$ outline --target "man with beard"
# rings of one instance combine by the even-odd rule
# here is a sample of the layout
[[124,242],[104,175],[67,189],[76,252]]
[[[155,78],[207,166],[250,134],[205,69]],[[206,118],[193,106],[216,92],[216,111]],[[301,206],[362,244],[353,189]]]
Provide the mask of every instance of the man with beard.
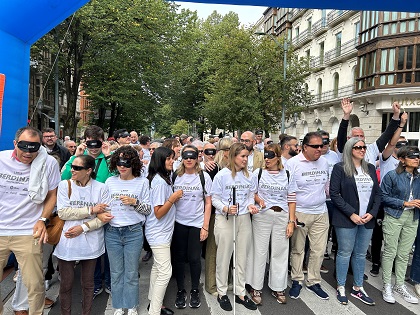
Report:
[[282,138],[280,144],[282,152],[282,156],[281,157],[283,166],[287,164],[285,163],[291,158],[295,156],[299,153],[298,148],[298,141],[296,137],[287,135]]
[[56,159],[59,164],[60,169],[64,166],[66,162],[70,159],[71,155],[68,149],[62,146],[57,143],[57,137],[53,128],[46,128],[42,130],[42,141],[43,145],[46,149],[48,154],[52,156]]
[[247,168],[250,173],[254,171],[255,169],[263,167],[264,161],[263,153],[258,151],[255,151],[254,148],[256,141],[254,134],[250,131],[247,131],[242,134],[240,138],[240,142],[244,144],[249,152],[248,160],[248,164]]

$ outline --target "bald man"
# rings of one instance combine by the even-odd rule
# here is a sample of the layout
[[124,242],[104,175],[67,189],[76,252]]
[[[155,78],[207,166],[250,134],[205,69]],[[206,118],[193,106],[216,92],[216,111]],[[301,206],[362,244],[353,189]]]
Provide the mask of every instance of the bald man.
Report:
[[264,157],[262,152],[256,151],[255,152],[254,147],[256,143],[256,139],[254,134],[250,131],[247,131],[242,134],[240,138],[240,142],[244,144],[249,152],[248,161],[248,171],[251,172],[258,168],[262,168],[264,163]]

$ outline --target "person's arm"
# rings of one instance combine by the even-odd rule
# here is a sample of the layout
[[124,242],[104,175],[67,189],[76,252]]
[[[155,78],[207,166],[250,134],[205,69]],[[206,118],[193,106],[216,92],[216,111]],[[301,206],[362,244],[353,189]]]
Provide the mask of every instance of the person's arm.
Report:
[[347,131],[349,123],[350,116],[353,109],[353,103],[348,98],[344,98],[341,102],[341,106],[343,111],[343,117],[340,123],[337,136],[337,148],[340,153],[342,153],[344,148],[344,146],[347,140]]
[[[43,206],[43,210],[41,216],[42,218],[46,218],[48,219],[51,215],[57,201],[57,188],[54,189],[49,191],[48,192],[44,201]],[[44,221],[38,220],[35,224],[33,228],[33,234],[37,239],[39,234],[39,243],[46,243],[48,239],[46,228]]]
[[400,117],[399,119],[400,110],[400,106],[397,101],[392,104],[393,112],[393,116],[391,120],[386,129],[376,141],[376,144],[378,148],[379,152],[382,152],[387,144],[391,139],[396,131],[400,123]]
[[176,191],[167,199],[163,205],[159,205],[154,207],[154,213],[157,219],[160,219],[168,213],[174,203],[178,201],[182,196],[183,192],[182,190],[177,190],[179,191]]
[[388,172],[382,180],[381,184],[382,198],[383,205],[395,209],[399,210],[403,210],[405,206],[405,201],[401,199],[394,197],[393,193],[395,188],[396,183],[394,182],[393,177],[399,175],[396,175],[395,170],[393,171]]
[[207,196],[205,197],[204,210],[204,220],[203,225],[200,231],[200,241],[204,241],[208,236],[209,224],[211,213],[211,209],[212,205],[211,200],[211,196]]
[[407,113],[403,113],[401,117],[401,121],[390,141],[388,143],[385,149],[383,150],[382,155],[382,160],[385,161],[391,156],[398,141],[400,137],[402,131],[406,123],[408,118],[408,114]]

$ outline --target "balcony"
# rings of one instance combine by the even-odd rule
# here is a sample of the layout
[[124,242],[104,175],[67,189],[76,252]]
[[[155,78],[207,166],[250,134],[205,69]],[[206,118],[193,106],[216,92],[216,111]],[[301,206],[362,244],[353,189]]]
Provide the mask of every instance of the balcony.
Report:
[[326,52],[325,55],[325,63],[328,65],[332,65],[341,62],[357,55],[357,51],[356,47],[358,43],[358,38],[354,38],[338,47],[335,48]]
[[311,57],[310,62],[310,67],[312,71],[316,72],[325,68],[326,66],[324,61],[325,59],[324,55],[316,57]]
[[292,39],[292,43],[295,48],[297,48],[305,44],[311,40],[312,38],[312,33],[311,29],[307,29],[301,33],[296,37]]
[[328,14],[327,19],[327,23],[329,27],[332,27],[336,25],[344,20],[353,14],[356,11],[346,10],[333,10]]
[[322,34],[328,30],[327,21],[328,20],[324,17],[319,20],[312,25],[312,32],[313,36],[317,36]]
[[320,105],[320,103],[328,103],[340,100],[346,97],[350,97],[354,94],[355,90],[354,88],[354,84],[344,86],[338,89],[335,89],[323,92],[323,93],[315,95],[314,98],[313,102],[310,106]]
[[297,9],[295,8],[290,11],[291,14],[290,19],[292,21],[296,20],[297,18],[302,16],[307,9]]

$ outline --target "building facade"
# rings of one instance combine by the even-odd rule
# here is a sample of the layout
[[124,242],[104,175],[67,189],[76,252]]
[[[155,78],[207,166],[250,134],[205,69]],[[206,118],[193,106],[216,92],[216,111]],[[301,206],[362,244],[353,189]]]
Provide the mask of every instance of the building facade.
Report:
[[342,117],[341,99],[345,97],[351,98],[354,103],[354,107],[350,125],[363,127],[368,142],[374,141],[386,127],[391,115],[393,101],[398,101],[409,114],[409,121],[403,133],[409,140],[411,144],[419,145],[420,131],[420,29],[419,13],[409,13],[369,11],[328,10],[277,8],[268,8],[264,13],[264,18],[259,21],[259,26],[264,32],[279,36],[286,36],[298,56],[307,58],[310,63],[311,73],[306,80],[306,87],[313,96],[313,102],[302,111],[296,121],[291,119],[286,123],[287,133],[302,138],[307,132],[322,129],[330,132],[332,138],[337,135],[339,123]]

